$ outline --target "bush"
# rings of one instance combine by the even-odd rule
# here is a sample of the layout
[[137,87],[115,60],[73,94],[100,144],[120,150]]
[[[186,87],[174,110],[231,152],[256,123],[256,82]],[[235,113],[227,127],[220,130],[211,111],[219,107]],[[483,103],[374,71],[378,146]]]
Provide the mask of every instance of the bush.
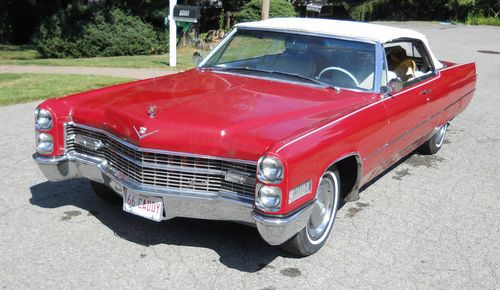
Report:
[[83,56],[87,57],[94,56],[109,56],[132,55],[156,54],[162,51],[161,47],[156,34],[151,25],[144,23],[137,17],[127,15],[120,10],[113,10],[107,18],[102,13],[98,13],[94,18],[92,22],[86,25],[83,30],[83,36],[77,42]]
[[399,21],[418,20],[454,20],[465,19],[467,12],[477,0],[389,0],[373,0],[369,1],[354,1],[346,5],[348,9],[349,14],[352,19],[362,21],[385,20],[395,20]]
[[490,16],[478,15],[469,14],[466,20],[466,24],[473,25],[485,25],[500,26],[500,17],[494,17]]
[[42,57],[64,58],[65,57],[80,57],[81,53],[77,46],[76,41],[83,31],[83,27],[90,19],[91,12],[86,6],[70,6],[65,9],[52,16],[45,19],[38,28],[33,37],[33,44]]
[[[239,22],[257,21],[261,19],[261,8],[262,0],[252,0],[244,5],[241,11],[236,17],[236,21]],[[293,17],[297,16],[297,15],[292,4],[284,0],[270,0],[270,4],[269,15],[270,18],[281,17]]]
[[[34,40],[35,47],[42,56],[59,58],[70,57],[87,57],[156,54],[162,53],[167,50],[166,41],[160,42],[159,36],[150,25],[143,22],[137,17],[131,16],[118,9],[114,9],[108,13],[97,11],[92,12],[90,17],[86,17],[88,13],[81,13],[75,17],[70,18],[70,11],[66,11],[50,18],[48,21],[44,21],[39,28]],[[75,19],[80,19],[79,23],[75,25]]]

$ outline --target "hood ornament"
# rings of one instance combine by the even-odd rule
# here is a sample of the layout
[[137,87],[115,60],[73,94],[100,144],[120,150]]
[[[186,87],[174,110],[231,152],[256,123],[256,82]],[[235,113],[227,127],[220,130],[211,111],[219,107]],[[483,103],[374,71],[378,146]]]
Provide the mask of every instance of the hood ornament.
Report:
[[138,131],[134,125],[133,127],[137,135],[140,140],[148,136],[158,132],[160,130],[157,130],[147,133],[147,128],[145,127],[140,127]]
[[154,118],[157,112],[157,106],[155,105],[149,105],[148,112],[148,114],[150,118]]

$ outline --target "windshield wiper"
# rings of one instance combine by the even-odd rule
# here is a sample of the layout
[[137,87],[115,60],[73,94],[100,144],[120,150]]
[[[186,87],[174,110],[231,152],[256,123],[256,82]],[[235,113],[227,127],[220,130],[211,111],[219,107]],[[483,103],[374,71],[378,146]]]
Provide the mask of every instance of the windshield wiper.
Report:
[[333,89],[338,92],[341,90],[339,88],[328,83],[322,81],[318,79],[308,77],[298,74],[291,73],[279,71],[269,70],[260,69],[248,67],[219,67],[213,66],[215,67],[206,67],[209,69],[226,71],[229,70],[241,70],[245,71],[265,73],[272,74],[276,74],[303,80],[323,86],[330,89]]
[[298,74],[291,73],[279,71],[270,71],[271,73],[283,75],[309,81],[310,82],[323,86],[330,89],[333,89],[338,92],[341,90],[339,88],[328,83],[322,81],[316,78],[313,78],[305,76]]

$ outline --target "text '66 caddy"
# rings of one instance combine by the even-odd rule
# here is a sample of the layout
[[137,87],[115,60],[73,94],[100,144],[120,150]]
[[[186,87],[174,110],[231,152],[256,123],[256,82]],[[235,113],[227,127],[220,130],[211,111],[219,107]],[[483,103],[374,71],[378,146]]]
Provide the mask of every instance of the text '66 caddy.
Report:
[[95,192],[105,200],[122,202],[125,211],[157,221],[180,217],[234,221],[256,226],[263,239],[271,245],[281,245],[290,252],[304,257],[320,249],[330,234],[337,210],[343,202],[358,199],[358,189],[404,156],[416,149],[425,154],[434,154],[441,148],[449,122],[467,107],[474,93],[476,80],[475,63],[457,64],[440,61],[433,55],[424,36],[414,31],[371,24],[329,20],[290,18],[240,24],[194,69],[168,76],[132,82],[45,101],[37,108],[35,113],[37,141],[34,158],[47,178],[52,181],[81,177],[89,179]]

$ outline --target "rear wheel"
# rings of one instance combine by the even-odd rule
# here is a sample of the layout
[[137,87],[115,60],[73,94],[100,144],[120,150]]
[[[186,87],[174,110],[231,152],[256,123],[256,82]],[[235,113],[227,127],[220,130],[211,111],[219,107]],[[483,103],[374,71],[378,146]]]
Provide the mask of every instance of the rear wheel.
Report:
[[92,188],[96,195],[102,199],[108,202],[113,204],[117,204],[122,203],[122,198],[115,192],[112,189],[105,185],[101,183],[93,181],[90,181],[91,185]]
[[422,154],[427,155],[431,155],[437,153],[441,148],[444,142],[445,137],[447,128],[448,127],[448,123],[447,123],[436,129],[436,131],[432,137],[418,148],[418,151]]
[[340,181],[338,171],[334,169],[324,173],[320,180],[316,195],[316,201],[314,202],[312,212],[306,227],[285,243],[281,245],[284,250],[294,255],[301,256],[308,256],[318,251],[325,243],[331,231],[338,207],[339,203],[339,197]]

